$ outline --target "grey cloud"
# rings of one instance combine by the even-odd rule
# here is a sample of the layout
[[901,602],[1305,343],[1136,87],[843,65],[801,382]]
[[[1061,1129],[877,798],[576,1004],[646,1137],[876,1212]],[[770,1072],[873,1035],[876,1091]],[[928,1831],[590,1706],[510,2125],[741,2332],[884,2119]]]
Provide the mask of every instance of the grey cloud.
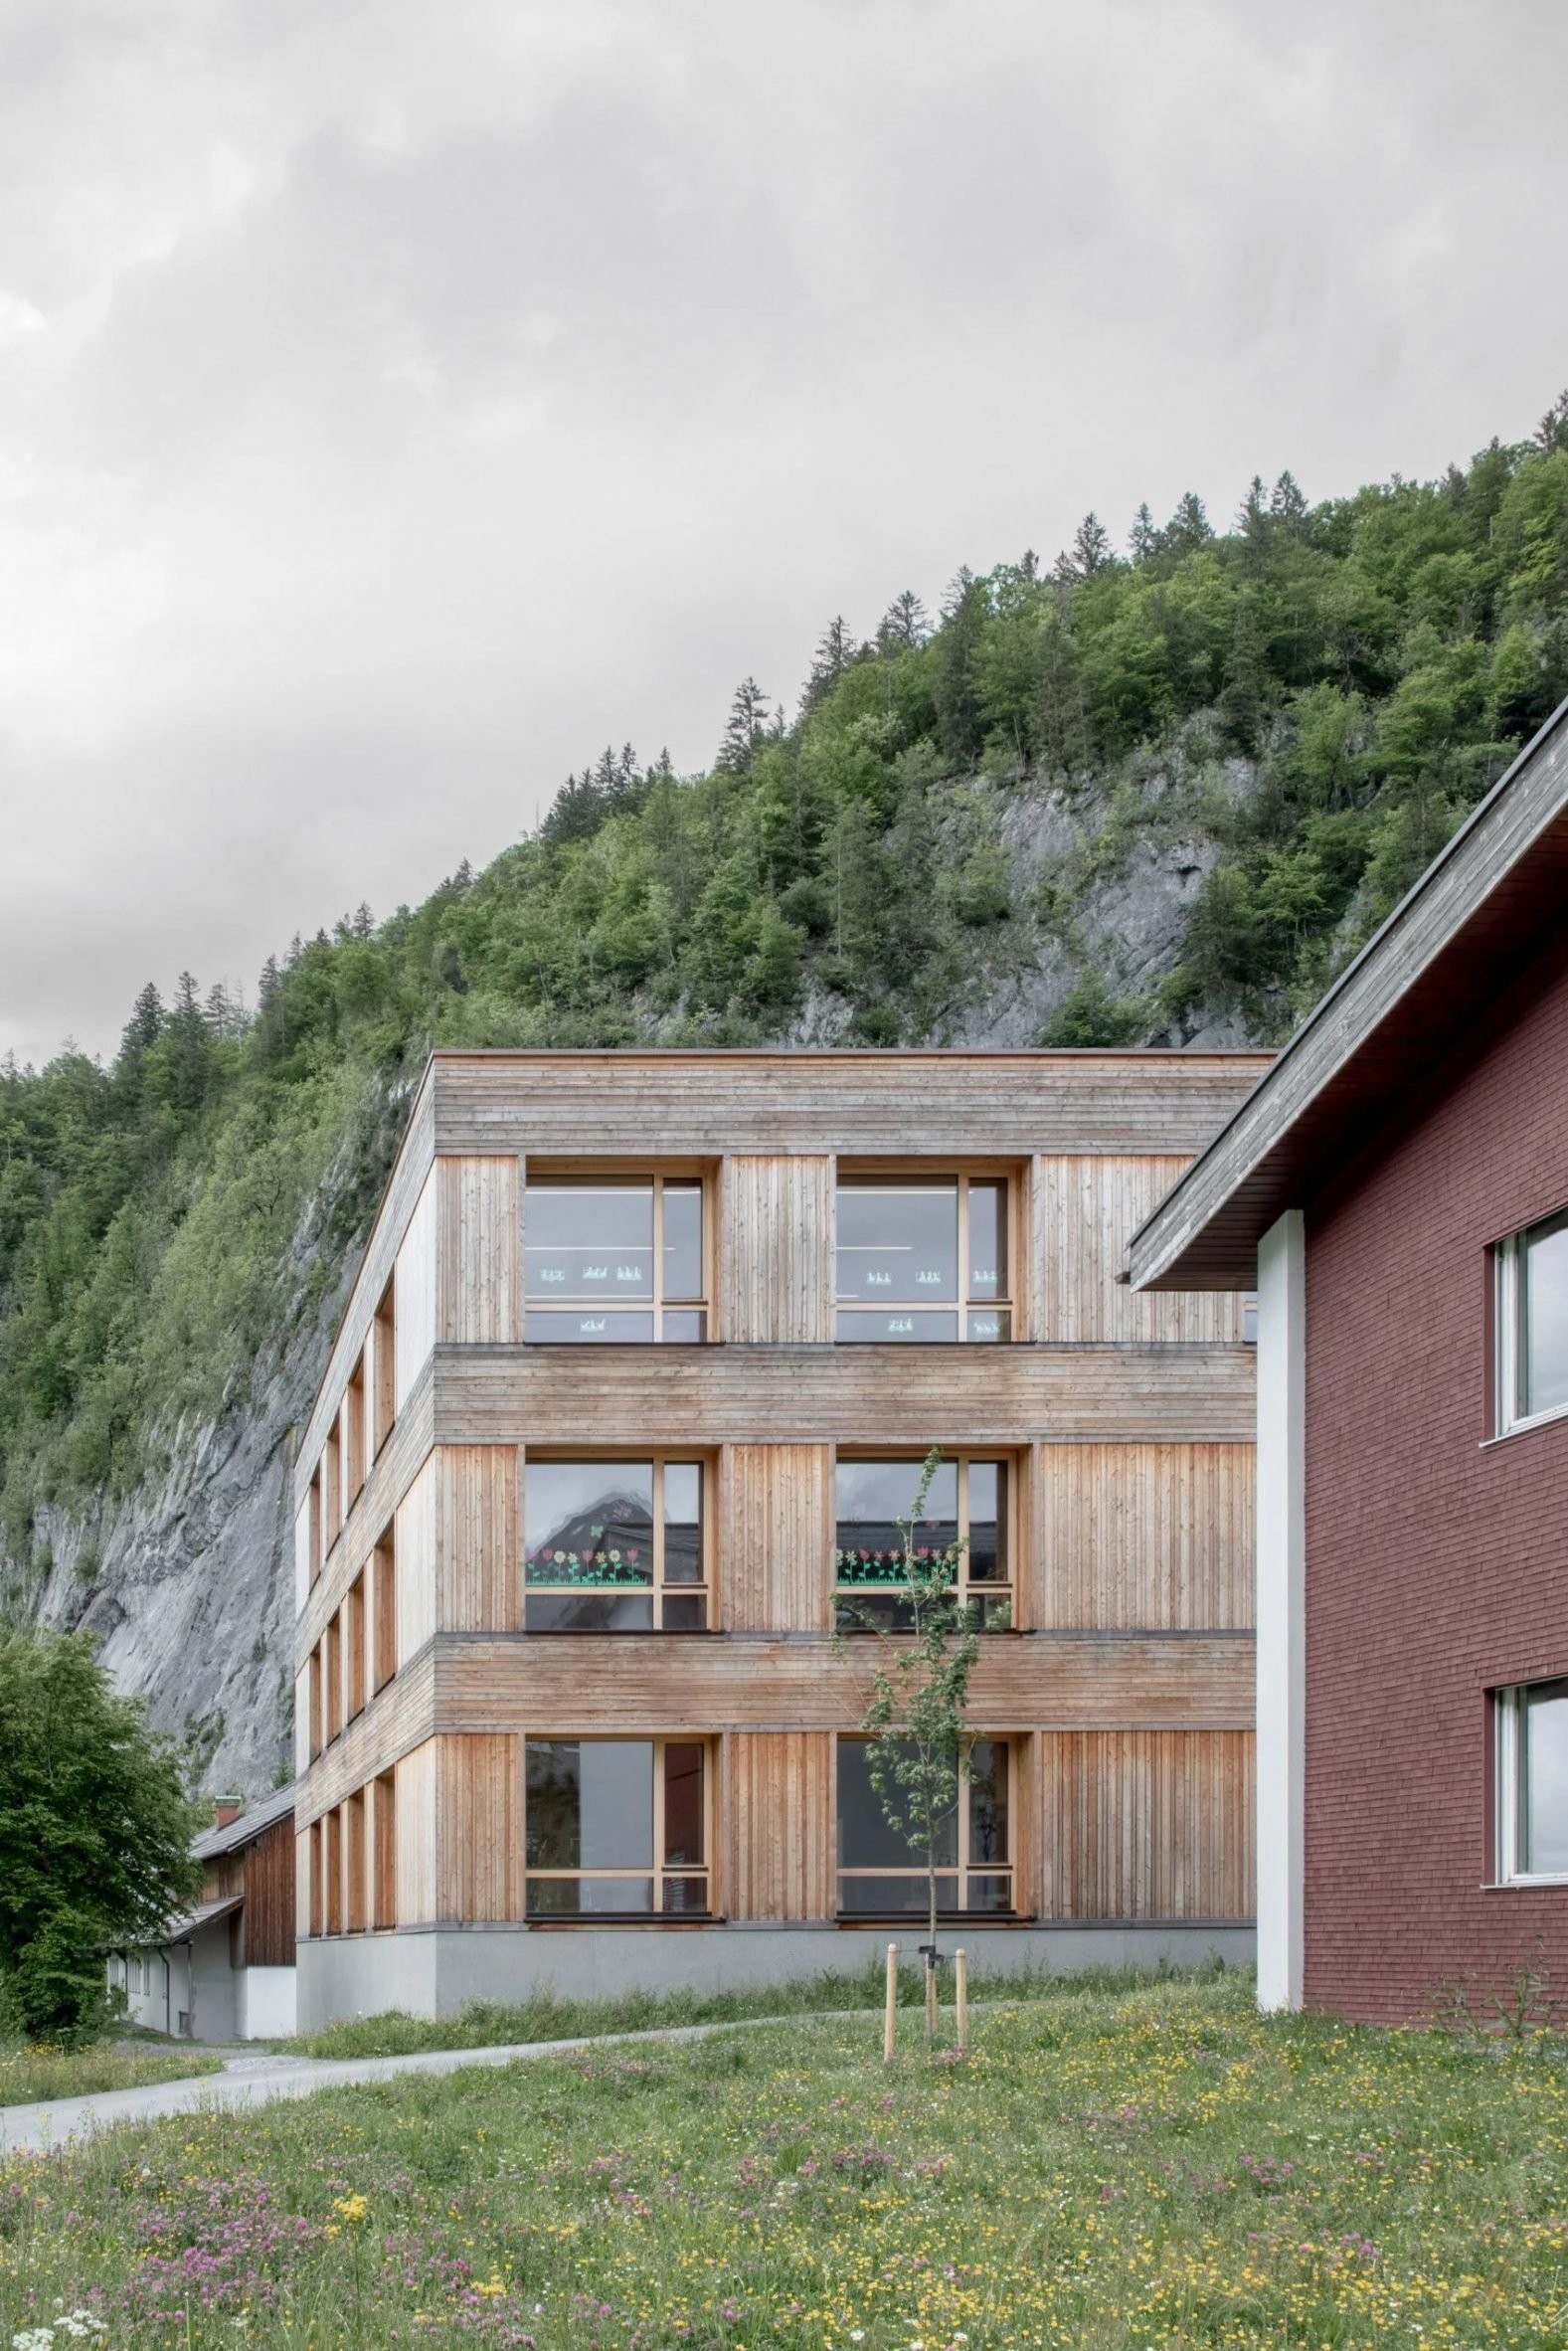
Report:
[[136,986],[182,968],[250,984],[264,954],[367,897],[382,911],[517,835],[572,766],[609,736],[704,762],[738,674],[791,695],[829,612],[863,629],[906,583],[934,601],[957,566],[1057,547],[1092,503],[1120,530],[1141,496],[1165,511],[1191,485],[1225,514],[1251,473],[1292,465],[1315,495],[1391,470],[1433,471],[1495,432],[1524,433],[1568,370],[1542,254],[1568,179],[1556,118],[1568,23],[1549,0],[1321,0],[1308,12],[1239,0],[12,0],[0,26],[0,1042],[42,1057],[66,1031],[110,1050]]

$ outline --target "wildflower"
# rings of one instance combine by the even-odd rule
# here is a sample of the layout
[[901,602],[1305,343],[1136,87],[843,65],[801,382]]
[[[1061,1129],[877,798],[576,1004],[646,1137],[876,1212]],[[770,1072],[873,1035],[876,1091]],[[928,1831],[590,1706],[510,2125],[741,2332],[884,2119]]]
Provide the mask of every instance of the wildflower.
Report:
[[344,2198],[334,2199],[333,2208],[346,2223],[357,2224],[365,2219],[367,2211],[367,2200],[362,2193],[356,2193]]

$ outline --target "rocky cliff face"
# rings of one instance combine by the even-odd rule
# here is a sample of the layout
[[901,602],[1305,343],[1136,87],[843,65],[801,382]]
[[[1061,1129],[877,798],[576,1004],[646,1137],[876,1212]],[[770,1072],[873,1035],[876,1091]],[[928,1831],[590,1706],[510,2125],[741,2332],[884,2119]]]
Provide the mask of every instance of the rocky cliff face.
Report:
[[[94,1526],[57,1510],[42,1512],[37,1529],[50,1561],[36,1604],[44,1623],[94,1630],[119,1687],[146,1698],[152,1722],[186,1743],[199,1782],[211,1792],[262,1793],[289,1771],[292,1751],[292,1534],[290,1500],[293,1431],[306,1417],[361,1257],[363,1228],[400,1136],[404,1103],[388,1098],[369,1157],[340,1158],[296,1238],[283,1289],[296,1303],[276,1346],[234,1381],[219,1415],[169,1432],[160,1469]],[[932,1021],[930,1042],[980,1048],[1027,1048],[1085,973],[1099,971],[1116,996],[1149,992],[1176,964],[1196,891],[1219,851],[1181,775],[1165,767],[1075,796],[1028,783],[993,794],[977,786],[986,836],[1002,850],[1007,897],[1016,914],[1048,897],[1066,911],[1051,923],[1000,921],[977,930],[950,1001]],[[781,1044],[847,1042],[848,1012],[840,999],[810,989]],[[1228,1017],[1201,1018],[1160,1041],[1218,1046],[1251,1042]],[[1209,788],[1231,798],[1251,789],[1251,769],[1236,761]]]

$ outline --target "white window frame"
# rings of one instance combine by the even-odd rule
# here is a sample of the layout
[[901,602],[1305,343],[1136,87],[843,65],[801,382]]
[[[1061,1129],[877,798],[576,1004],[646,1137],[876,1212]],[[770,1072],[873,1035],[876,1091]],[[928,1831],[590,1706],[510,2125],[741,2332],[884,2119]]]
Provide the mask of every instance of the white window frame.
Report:
[[1535,1886],[1568,1886],[1568,1873],[1529,1873],[1520,1866],[1521,1811],[1521,1776],[1523,1764],[1522,1717],[1529,1692],[1566,1678],[1554,1676],[1495,1691],[1492,1695],[1493,1726],[1494,1812],[1493,1882],[1500,1885]]
[[1494,1435],[1501,1436],[1568,1416],[1568,1402],[1530,1413],[1519,1409],[1521,1391],[1522,1296],[1526,1258],[1524,1242],[1544,1228],[1568,1222],[1568,1209],[1533,1221],[1493,1246],[1493,1359]]

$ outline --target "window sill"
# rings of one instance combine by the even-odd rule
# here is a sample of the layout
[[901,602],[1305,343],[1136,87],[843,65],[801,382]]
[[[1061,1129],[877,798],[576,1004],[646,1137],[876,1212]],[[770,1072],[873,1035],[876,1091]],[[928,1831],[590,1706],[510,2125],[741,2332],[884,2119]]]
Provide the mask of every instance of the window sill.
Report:
[[1489,1450],[1542,1429],[1568,1420],[1568,1403],[1553,1409],[1512,1422],[1507,1428],[1482,1441],[1478,1449]]
[[1525,1876],[1482,1882],[1480,1890],[1483,1892],[1516,1893],[1568,1888],[1568,1873],[1552,1875]]
[[[1016,1912],[961,1912],[938,1911],[938,1929],[976,1928],[996,1928],[1009,1929],[1032,1926],[1037,1923],[1036,1915]],[[880,1932],[899,1927],[922,1932],[930,1925],[927,1915],[907,1912],[863,1913],[837,1914],[832,1922],[841,1931],[871,1929]]]
[[523,1922],[531,1931],[552,1932],[574,1932],[611,1927],[617,1930],[632,1928],[655,1931],[722,1925],[728,1922],[725,1914],[688,1912],[675,1915],[651,1915],[641,1912],[620,1913],[603,1912],[589,1916],[527,1917]]

